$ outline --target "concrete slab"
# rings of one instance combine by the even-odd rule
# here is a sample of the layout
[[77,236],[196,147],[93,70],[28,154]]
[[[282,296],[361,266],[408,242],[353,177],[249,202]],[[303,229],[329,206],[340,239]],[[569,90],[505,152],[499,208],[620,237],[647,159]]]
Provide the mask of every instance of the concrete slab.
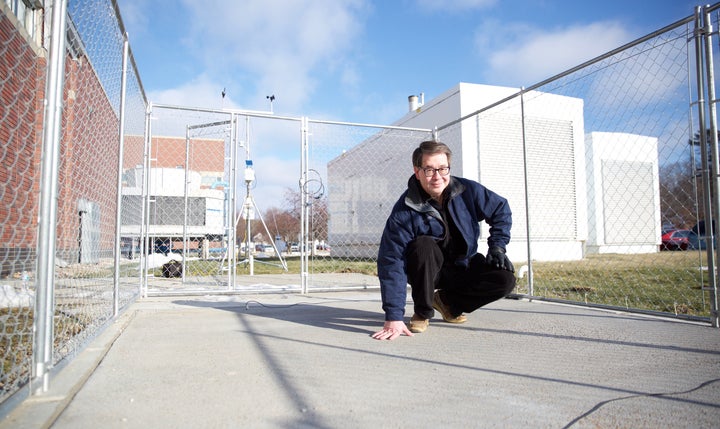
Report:
[[478,427],[716,427],[720,421],[720,331],[704,325],[629,314],[522,300],[501,300],[470,315],[467,324],[451,325],[434,318],[427,332],[390,341],[375,341],[369,336],[383,325],[378,292],[344,292],[305,294],[277,294],[146,298],[132,305],[125,314],[77,358],[86,368],[65,368],[75,374],[74,380],[55,381],[46,401],[34,399],[26,401],[0,423],[0,428],[49,427],[55,428],[240,427],[277,428]]

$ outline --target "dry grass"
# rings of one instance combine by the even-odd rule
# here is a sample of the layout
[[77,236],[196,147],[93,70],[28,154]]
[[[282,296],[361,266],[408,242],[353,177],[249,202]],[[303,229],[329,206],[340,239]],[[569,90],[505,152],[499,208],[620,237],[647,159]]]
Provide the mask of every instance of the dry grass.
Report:
[[[533,264],[533,295],[551,298],[679,314],[702,316],[710,316],[710,292],[702,289],[708,282],[706,254],[695,251],[684,252],[663,252],[652,254],[626,255],[613,254],[603,255],[591,255],[580,261],[558,262],[537,262]],[[519,281],[518,290],[523,293],[528,293],[528,277]]]

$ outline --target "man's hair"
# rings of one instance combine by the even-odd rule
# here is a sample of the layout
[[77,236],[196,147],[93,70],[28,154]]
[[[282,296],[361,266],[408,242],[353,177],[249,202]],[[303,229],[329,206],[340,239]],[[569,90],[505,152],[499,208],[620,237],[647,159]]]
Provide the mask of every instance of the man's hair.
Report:
[[440,153],[446,154],[448,161],[448,167],[451,160],[452,152],[449,147],[445,144],[441,142],[435,141],[424,141],[413,151],[412,158],[413,166],[418,167],[423,167],[421,164],[424,155],[432,155]]

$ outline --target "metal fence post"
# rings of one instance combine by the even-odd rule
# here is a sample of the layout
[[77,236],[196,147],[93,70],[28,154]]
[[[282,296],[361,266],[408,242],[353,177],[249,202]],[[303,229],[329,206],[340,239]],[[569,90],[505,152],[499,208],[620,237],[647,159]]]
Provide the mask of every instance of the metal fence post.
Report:
[[528,296],[534,297],[533,262],[531,247],[531,216],[529,192],[528,167],[528,158],[527,139],[525,123],[525,89],[524,87],[520,89],[521,130],[523,149],[523,169],[525,196],[526,220],[527,265],[528,269],[527,273],[528,277]]
[[49,389],[49,370],[53,365],[54,289],[54,270],[56,243],[58,182],[63,103],[63,90],[65,66],[66,0],[57,0],[52,3],[52,26],[46,87],[45,122],[43,128],[43,155],[41,169],[42,173],[40,191],[40,214],[38,230],[36,292],[34,327],[35,333],[33,349],[33,379],[31,383],[41,384],[30,389],[33,394],[45,392]]
[[[127,79],[127,73],[129,45],[127,34],[124,35],[122,66],[119,117],[119,133],[118,156],[117,189],[116,203],[115,224],[114,263],[113,312],[113,317],[117,316],[119,312],[119,292],[121,228],[123,168],[124,146],[125,132],[124,134]],[[131,248],[135,245],[131,243]]]
[[[182,228],[183,240],[183,255],[181,279],[183,284],[185,284],[186,276],[186,248],[188,241],[188,214],[190,175],[190,126],[186,124],[185,147],[184,173],[183,202],[184,200],[183,210],[183,224]],[[169,250],[171,252],[172,250],[172,243]]]
[[[704,16],[703,27],[705,54],[704,61],[707,78],[707,97],[708,117],[711,158],[712,162],[711,168],[712,180],[711,184],[713,192],[711,197],[712,205],[711,231],[712,243],[707,246],[710,258],[714,255],[715,267],[720,266],[717,253],[714,247],[716,234],[713,225],[720,225],[720,164],[718,146],[716,107],[713,61],[712,48],[712,24],[709,12],[703,7]],[[711,308],[711,322],[713,327],[720,327],[719,320],[717,290],[718,277],[717,268],[709,272],[710,284],[708,288],[710,292]]]
[[710,283],[710,287],[714,288],[716,273],[714,251],[714,230],[711,220],[709,228],[707,220],[713,212],[712,193],[713,184],[710,177],[710,171],[706,125],[705,85],[703,71],[703,58],[702,39],[701,34],[703,30],[702,17],[701,15],[702,9],[699,5],[695,11],[695,40],[696,67],[698,123],[698,137],[701,155],[701,171],[703,187],[705,191],[703,194],[703,199],[705,218],[705,232],[709,231],[710,239],[706,249],[708,268],[708,278]]
[[308,293],[308,266],[309,260],[308,256],[309,252],[309,231],[308,208],[308,196],[306,190],[306,185],[308,174],[309,146],[308,141],[308,122],[307,117],[303,117],[301,125],[301,168],[300,191],[300,228],[301,232],[300,243],[301,290],[302,295]]
[[225,192],[228,201],[227,210],[226,223],[228,230],[228,259],[229,263],[228,270],[228,290],[235,290],[237,271],[237,238],[236,234],[237,204],[237,169],[238,137],[238,117],[235,113],[231,113],[230,122],[230,145],[229,156],[230,154],[229,188]]
[[153,108],[152,103],[148,103],[146,111],[146,118],[143,154],[143,166],[142,201],[141,228],[140,239],[141,261],[140,265],[141,279],[141,297],[147,297],[148,289],[148,259],[150,252],[150,246],[148,230],[150,214],[149,210],[150,200],[150,161],[152,140],[152,116]]

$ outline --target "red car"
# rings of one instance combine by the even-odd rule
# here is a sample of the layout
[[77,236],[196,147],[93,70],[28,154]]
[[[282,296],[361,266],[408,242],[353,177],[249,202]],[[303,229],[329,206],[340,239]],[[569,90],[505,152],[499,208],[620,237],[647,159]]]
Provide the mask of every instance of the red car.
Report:
[[697,236],[693,231],[685,229],[681,229],[679,230],[672,230],[662,235],[660,250],[686,250],[696,248]]

